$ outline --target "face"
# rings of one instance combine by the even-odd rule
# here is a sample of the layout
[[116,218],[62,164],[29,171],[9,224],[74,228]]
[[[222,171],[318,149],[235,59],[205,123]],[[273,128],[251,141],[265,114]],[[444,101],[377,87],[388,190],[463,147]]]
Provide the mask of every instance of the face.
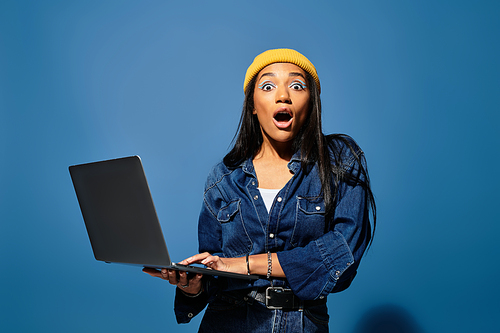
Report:
[[259,72],[255,85],[254,96],[254,109],[253,113],[257,115],[261,128],[264,139],[284,143],[290,143],[295,137],[306,120],[308,115],[309,109],[310,91],[307,85],[306,75],[304,70],[294,64],[286,63],[276,63],[267,66]]

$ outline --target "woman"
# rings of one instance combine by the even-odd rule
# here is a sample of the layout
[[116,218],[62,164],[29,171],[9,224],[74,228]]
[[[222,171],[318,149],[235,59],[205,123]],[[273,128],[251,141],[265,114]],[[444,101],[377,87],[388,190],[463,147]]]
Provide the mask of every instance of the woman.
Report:
[[[175,313],[179,323],[188,322],[208,304],[199,332],[227,332],[235,330],[246,332],[328,332],[327,295],[347,288],[355,276],[360,260],[372,237],[369,215],[371,209],[375,226],[376,210],[362,151],[350,137],[342,135],[323,136],[321,125],[320,81],[315,68],[308,59],[296,51],[288,49],[276,49],[267,51],[257,56],[247,71],[244,83],[245,100],[237,137],[233,148],[209,174],[204,195],[204,202],[199,221],[199,245],[200,253],[182,261],[181,264],[201,263],[213,269],[264,276],[256,281],[198,276],[188,276],[185,272],[144,270],[151,275],[162,278],[176,285]],[[274,306],[266,306],[266,298]]]

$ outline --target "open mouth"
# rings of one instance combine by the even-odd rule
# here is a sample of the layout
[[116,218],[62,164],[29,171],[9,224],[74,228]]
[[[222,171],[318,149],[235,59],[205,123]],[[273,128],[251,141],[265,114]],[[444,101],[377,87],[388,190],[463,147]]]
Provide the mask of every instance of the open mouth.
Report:
[[292,115],[289,113],[285,111],[281,111],[283,112],[278,112],[274,117],[275,120],[279,123],[285,123],[289,122],[292,118]]
[[293,119],[293,115],[291,111],[287,108],[279,108],[279,109],[275,111],[275,113],[273,117],[274,124],[280,129],[287,129],[291,124]]

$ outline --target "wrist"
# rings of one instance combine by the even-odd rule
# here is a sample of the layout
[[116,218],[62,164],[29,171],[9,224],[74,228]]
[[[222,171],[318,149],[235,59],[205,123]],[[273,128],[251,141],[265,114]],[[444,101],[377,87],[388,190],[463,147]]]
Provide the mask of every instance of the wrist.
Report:
[[247,275],[250,275],[251,274],[250,271],[249,257],[249,253],[247,253],[246,256],[246,263],[247,271]]
[[179,291],[187,297],[193,298],[197,297],[202,294],[204,290],[203,286],[203,284],[198,292],[199,293],[194,294],[188,293],[181,289],[182,288],[177,287]]
[[247,262],[247,258],[250,259],[249,255],[247,255],[247,256],[239,258],[235,258],[235,272],[242,274],[248,274],[249,276],[249,272]]
[[222,270],[235,273],[242,274],[247,274],[246,256],[242,256],[244,257],[226,258],[222,258],[221,261],[222,261],[224,265]]
[[[267,277],[269,272],[270,277],[282,278],[286,277],[279,263],[278,257],[276,253],[271,253],[271,259],[270,261],[268,253],[263,253],[259,254],[249,255],[249,262],[250,274],[258,275]],[[246,274],[246,267],[245,272]]]

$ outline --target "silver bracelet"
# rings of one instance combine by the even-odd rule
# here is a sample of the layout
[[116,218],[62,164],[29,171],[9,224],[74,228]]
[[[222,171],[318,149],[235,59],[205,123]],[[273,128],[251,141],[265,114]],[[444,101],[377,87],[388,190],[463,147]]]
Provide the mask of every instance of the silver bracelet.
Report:
[[272,256],[271,252],[269,252],[267,253],[268,257],[268,263],[267,278],[268,280],[271,276],[272,272]]
[[249,253],[247,253],[246,256],[247,274],[248,275],[250,275],[249,259]]

